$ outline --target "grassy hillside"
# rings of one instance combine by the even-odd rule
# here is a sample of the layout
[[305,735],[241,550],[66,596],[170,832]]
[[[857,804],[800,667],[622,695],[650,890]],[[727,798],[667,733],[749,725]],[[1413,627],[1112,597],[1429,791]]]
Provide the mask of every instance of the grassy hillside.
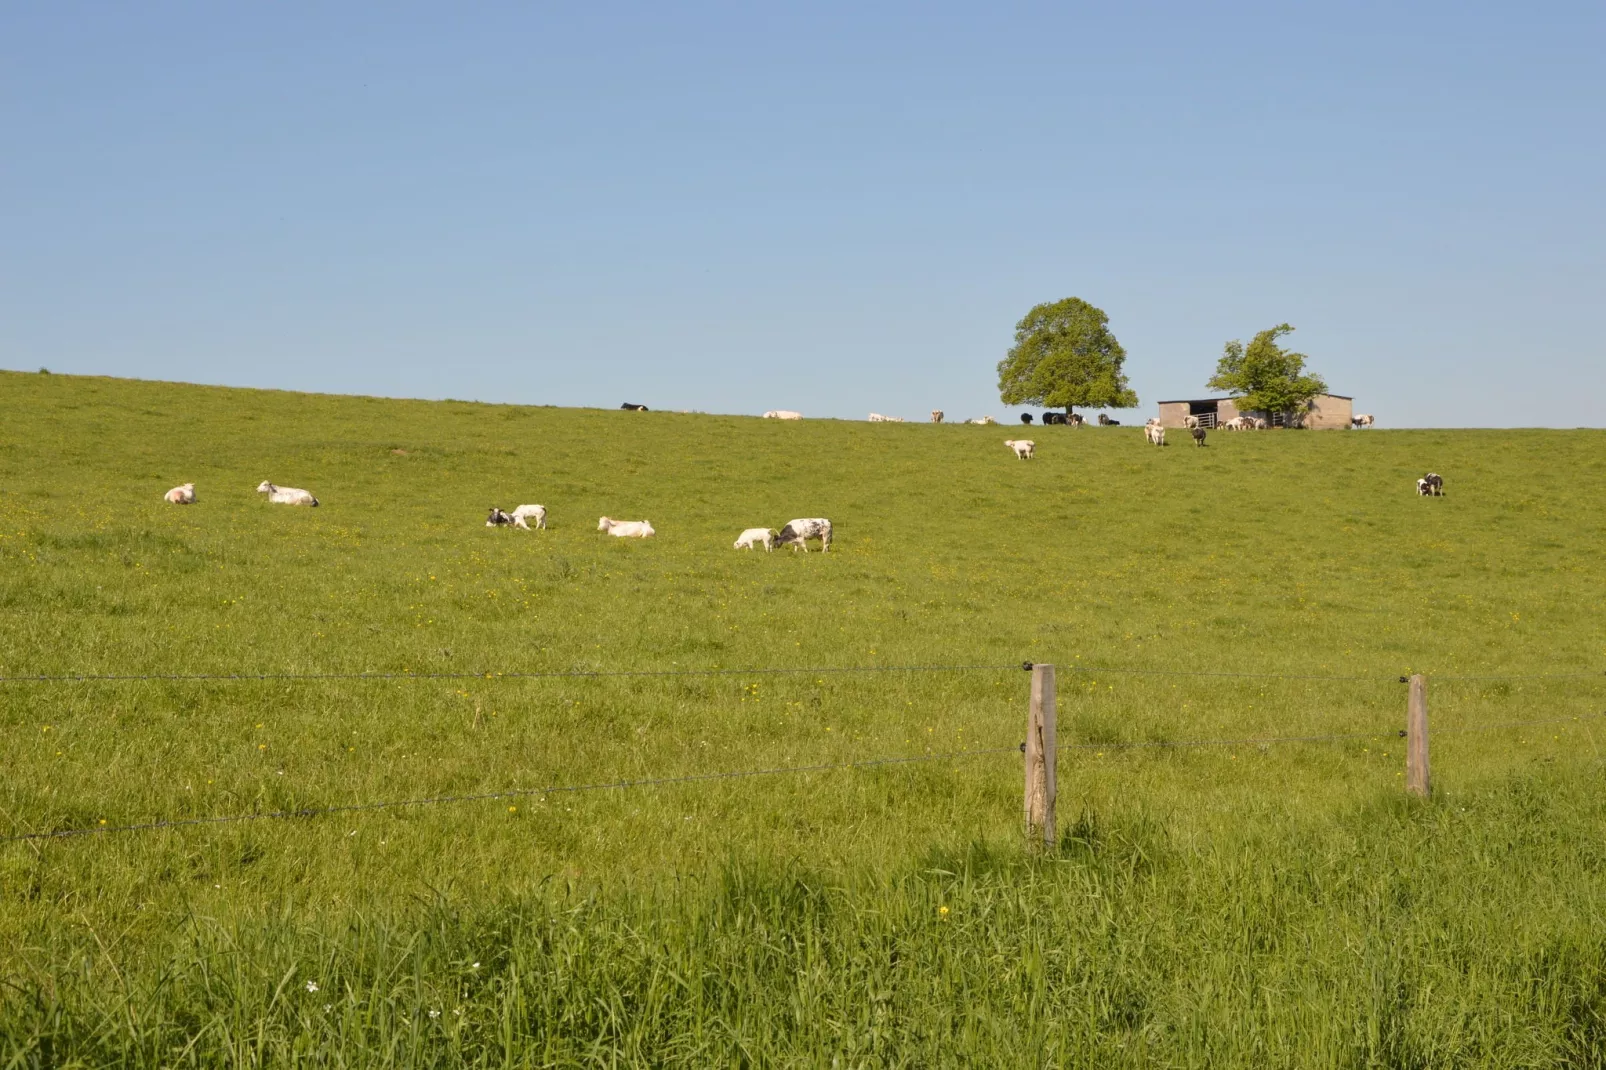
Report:
[[[1606,646],[1602,432],[1400,431],[1214,434],[1207,449],[1146,447],[1139,428],[1034,428],[1038,459],[1022,464],[1001,443],[1017,429],[804,421],[342,398],[56,376],[0,373],[0,674],[459,673],[894,666],[999,666],[962,672],[625,677],[0,683],[0,834],[1003,748],[956,760],[0,844],[0,1051],[34,1063],[400,1062],[916,1065],[1094,1060],[1110,1065],[1429,1065],[1600,1061],[1606,999],[1599,750]],[[1020,760],[1028,659],[1085,670],[1060,674],[1061,743],[1061,849],[1036,859],[1019,850]],[[1418,806],[1401,799],[1403,672],[1431,673],[1436,798]],[[741,528],[819,514],[837,526],[830,554],[738,553],[730,545]],[[487,506],[547,505],[550,531],[486,529]],[[1332,742],[1128,749],[1120,744],[1351,734]],[[317,510],[269,506],[253,489],[263,478],[315,491]],[[651,520],[659,535],[642,543],[598,534],[597,516]],[[1445,475],[1448,498],[1421,500],[1411,485],[1428,468]],[[195,481],[198,505],[166,506],[165,489]],[[1489,723],[1581,719],[1473,732]]]

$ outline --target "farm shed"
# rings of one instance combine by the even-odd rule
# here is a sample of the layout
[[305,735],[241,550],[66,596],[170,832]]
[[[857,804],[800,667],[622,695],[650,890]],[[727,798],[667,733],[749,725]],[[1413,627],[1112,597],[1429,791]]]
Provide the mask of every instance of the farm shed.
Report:
[[[1241,411],[1232,397],[1162,401],[1158,405],[1160,422],[1164,427],[1177,428],[1186,426],[1185,417],[1192,415],[1199,418],[1201,426],[1212,427],[1239,416],[1266,418],[1273,426],[1285,426],[1293,414]],[[1353,412],[1353,399],[1347,396],[1320,394],[1313,399],[1302,421],[1304,427],[1316,429],[1349,428]]]

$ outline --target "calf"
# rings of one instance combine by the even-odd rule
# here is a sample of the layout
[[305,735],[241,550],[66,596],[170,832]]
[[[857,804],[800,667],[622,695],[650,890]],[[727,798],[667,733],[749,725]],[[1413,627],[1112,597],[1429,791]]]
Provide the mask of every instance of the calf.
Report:
[[1207,431],[1202,427],[1198,426],[1194,426],[1190,432],[1196,447],[1202,447],[1206,445],[1206,441]]
[[1033,420],[1033,414],[1026,412],[1020,414],[1020,419],[1023,424],[1028,425],[1032,424]]
[[1165,430],[1157,418],[1145,423],[1145,434],[1147,441],[1151,444],[1164,447],[1165,443]]
[[630,403],[621,403],[620,409],[628,411],[648,411],[647,405]]
[[507,513],[495,506],[489,508],[489,513],[486,525],[493,527],[513,524],[513,518]]
[[1022,460],[1033,459],[1035,444],[1032,440],[1005,440],[1005,445],[1013,450],[1016,456]]
[[786,420],[802,420],[803,418],[801,413],[789,410],[770,410],[763,414],[764,418]]
[[1188,415],[1183,418],[1183,427],[1191,429],[1201,427],[1201,419],[1196,415]]
[[733,548],[751,550],[755,544],[762,544],[767,551],[773,551],[776,537],[776,533],[773,529],[765,528],[752,528],[743,530],[735,542]]
[[1369,414],[1361,414],[1353,417],[1351,422],[1353,427],[1366,428],[1373,426],[1374,422],[1374,416]]
[[1051,411],[1045,411],[1041,416],[1041,422],[1043,426],[1064,424],[1067,422],[1065,414]]
[[528,520],[534,519],[536,529],[545,529],[547,512],[544,506],[537,504],[525,504],[517,507],[510,515],[511,523],[516,527],[529,530]]
[[932,424],[941,424],[946,416],[943,410],[932,410],[930,416]]
[[164,501],[175,504],[192,504],[196,502],[195,484],[187,483],[169,490],[164,496]]
[[791,545],[795,551],[800,548],[806,553],[808,552],[807,540],[817,538],[822,542],[822,552],[828,551],[832,538],[832,525],[829,519],[822,518],[804,518],[791,520],[781,529],[775,541],[777,545]]
[[1417,491],[1420,496],[1443,496],[1443,478],[1435,473],[1429,472],[1423,477],[1417,480]]

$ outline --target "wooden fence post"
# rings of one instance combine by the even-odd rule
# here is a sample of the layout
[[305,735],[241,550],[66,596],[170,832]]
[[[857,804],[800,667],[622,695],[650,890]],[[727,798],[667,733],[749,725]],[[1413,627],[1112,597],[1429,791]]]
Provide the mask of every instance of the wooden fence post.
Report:
[[1025,782],[1024,801],[1026,833],[1030,845],[1040,836],[1044,846],[1051,847],[1056,843],[1055,820],[1056,776],[1056,691],[1054,666],[1049,664],[1032,665],[1029,718],[1025,747]]
[[1406,788],[1409,793],[1423,797],[1430,796],[1430,781],[1427,712],[1426,678],[1421,674],[1414,674],[1409,679],[1409,701],[1407,731],[1407,759]]

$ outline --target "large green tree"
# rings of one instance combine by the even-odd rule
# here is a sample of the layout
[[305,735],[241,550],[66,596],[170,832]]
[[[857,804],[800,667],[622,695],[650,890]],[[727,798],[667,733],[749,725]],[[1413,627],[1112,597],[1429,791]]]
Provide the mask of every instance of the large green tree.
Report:
[[1014,344],[997,367],[1001,400],[1006,405],[1038,404],[1047,407],[1062,407],[1069,413],[1074,406],[1120,408],[1135,408],[1140,402],[1121,371],[1126,353],[1108,327],[1107,314],[1079,298],[1071,297],[1060,301],[1035,305],[1016,326]]
[[1327,391],[1327,384],[1319,375],[1305,372],[1306,355],[1284,348],[1277,340],[1295,329],[1285,323],[1258,333],[1246,347],[1239,339],[1226,343],[1215,374],[1208,382],[1208,387],[1229,392],[1234,396],[1240,411],[1259,411],[1268,413],[1305,413],[1314,397]]

